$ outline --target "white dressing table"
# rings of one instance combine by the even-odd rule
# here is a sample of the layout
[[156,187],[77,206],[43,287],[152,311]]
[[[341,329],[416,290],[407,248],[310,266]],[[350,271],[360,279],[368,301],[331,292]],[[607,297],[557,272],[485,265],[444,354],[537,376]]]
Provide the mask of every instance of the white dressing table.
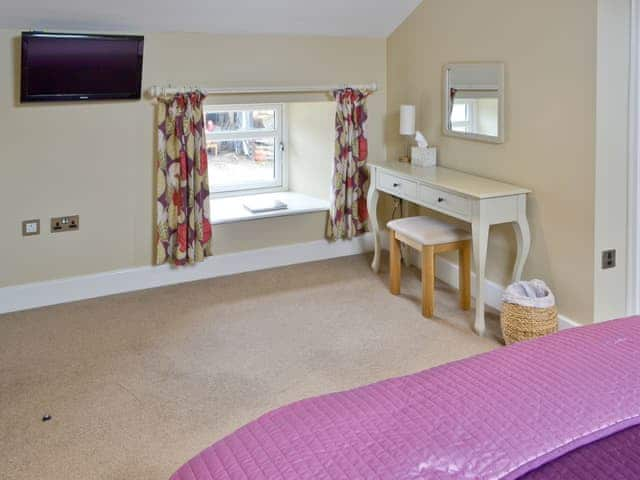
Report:
[[467,222],[471,224],[475,274],[476,309],[474,329],[481,336],[485,331],[484,294],[485,272],[490,225],[511,223],[516,233],[517,245],[517,255],[513,271],[513,281],[520,280],[530,248],[530,232],[526,214],[526,201],[529,190],[512,185],[438,166],[425,168],[395,161],[369,162],[371,181],[368,196],[368,205],[372,230],[375,240],[375,251],[372,267],[377,273],[380,265],[380,227],[377,216],[377,207],[380,191]]

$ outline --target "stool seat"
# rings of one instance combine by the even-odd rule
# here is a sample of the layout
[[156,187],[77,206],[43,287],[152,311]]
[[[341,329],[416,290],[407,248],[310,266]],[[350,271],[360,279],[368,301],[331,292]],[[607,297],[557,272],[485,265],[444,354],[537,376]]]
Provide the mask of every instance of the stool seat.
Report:
[[472,238],[471,234],[453,225],[433,218],[422,216],[402,218],[388,222],[387,227],[403,236],[408,238],[422,245],[437,245],[451,243],[468,240]]

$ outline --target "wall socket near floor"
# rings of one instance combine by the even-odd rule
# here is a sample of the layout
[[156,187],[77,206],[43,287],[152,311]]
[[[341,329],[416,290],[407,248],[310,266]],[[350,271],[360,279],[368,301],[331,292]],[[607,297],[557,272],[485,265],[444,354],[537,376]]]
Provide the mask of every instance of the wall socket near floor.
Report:
[[32,220],[27,220],[22,222],[22,236],[32,236],[40,234],[40,219],[34,219]]
[[616,250],[607,250],[602,252],[602,269],[611,269],[616,267]]
[[72,215],[74,216],[52,217],[51,220],[51,232],[54,233],[64,232],[78,230],[79,228],[79,215]]

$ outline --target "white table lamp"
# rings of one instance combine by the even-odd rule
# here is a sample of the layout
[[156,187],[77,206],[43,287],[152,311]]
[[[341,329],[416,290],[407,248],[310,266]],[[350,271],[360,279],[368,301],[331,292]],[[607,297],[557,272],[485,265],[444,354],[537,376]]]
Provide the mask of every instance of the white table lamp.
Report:
[[415,132],[416,107],[413,105],[401,105],[400,110],[400,134],[403,135],[413,136]]
[[416,107],[413,105],[401,105],[400,110],[400,134],[409,137],[407,141],[407,155],[399,159],[402,161],[409,161],[410,155],[411,140],[415,134]]

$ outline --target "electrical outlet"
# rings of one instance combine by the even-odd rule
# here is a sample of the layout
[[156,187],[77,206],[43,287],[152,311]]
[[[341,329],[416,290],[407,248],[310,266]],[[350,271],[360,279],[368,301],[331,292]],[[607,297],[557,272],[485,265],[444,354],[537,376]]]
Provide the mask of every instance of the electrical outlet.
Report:
[[616,267],[616,250],[607,250],[602,252],[602,269],[611,269]]
[[78,214],[73,216],[55,217],[51,218],[51,232],[54,233],[64,232],[78,230],[79,228],[79,218]]
[[40,219],[35,219],[33,220],[27,220],[22,222],[22,236],[32,236],[40,234]]

